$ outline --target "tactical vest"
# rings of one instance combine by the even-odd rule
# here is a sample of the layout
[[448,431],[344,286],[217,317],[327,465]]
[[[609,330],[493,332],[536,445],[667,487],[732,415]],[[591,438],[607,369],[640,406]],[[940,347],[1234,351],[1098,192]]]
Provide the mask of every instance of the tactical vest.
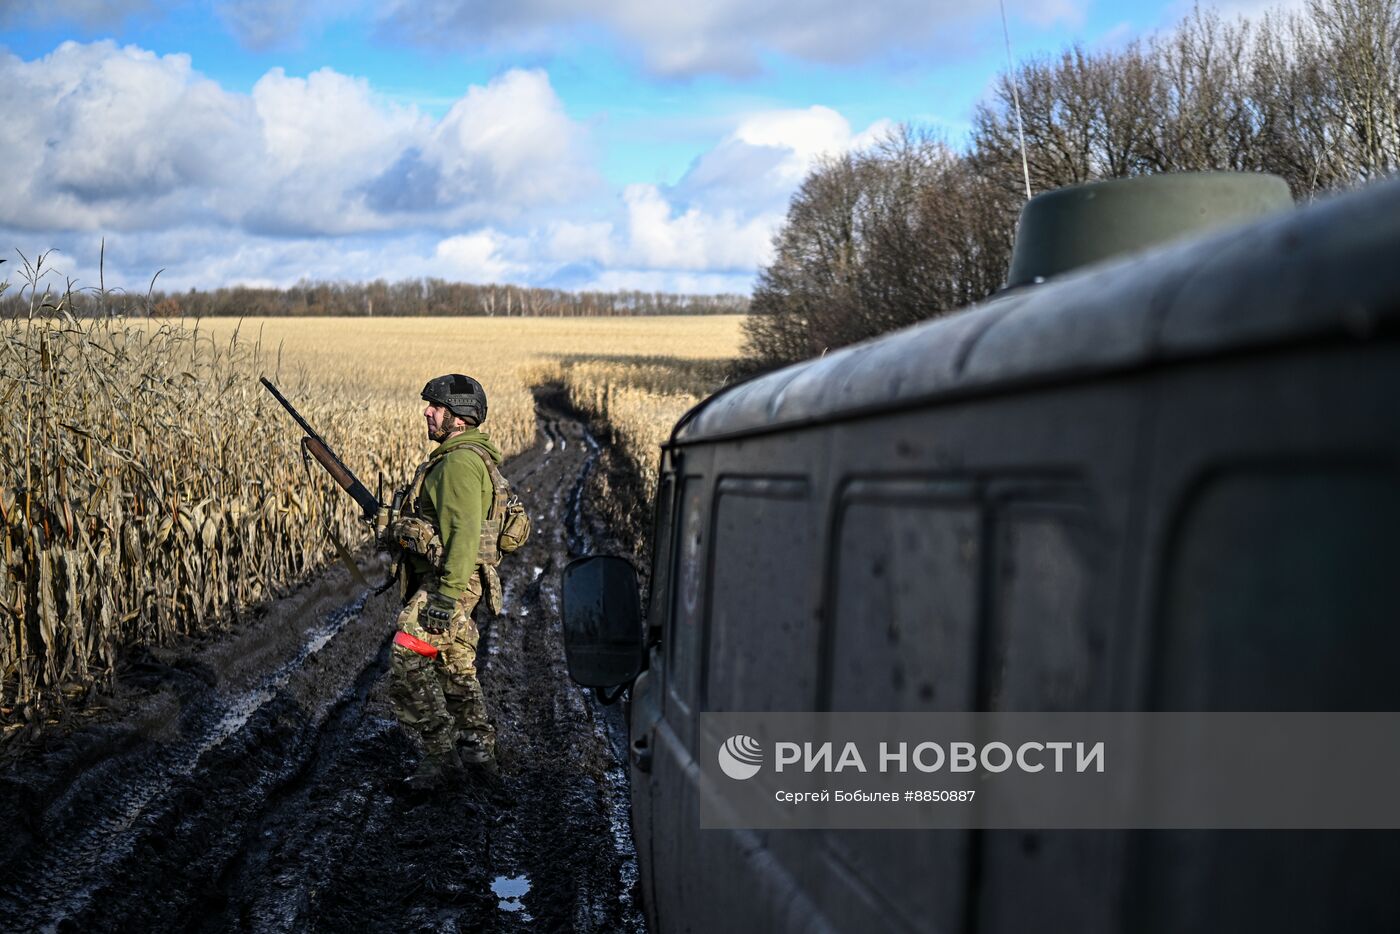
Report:
[[509,484],[497,467],[489,451],[482,445],[469,442],[457,446],[450,451],[436,453],[419,466],[403,500],[414,511],[394,523],[389,535],[402,549],[426,558],[433,566],[440,567],[443,557],[443,547],[437,530],[423,518],[419,506],[427,473],[443,458],[457,449],[469,449],[482,459],[492,483],[493,498],[481,526],[477,564],[494,567],[499,564],[503,553],[513,552],[524,544],[531,532],[531,524],[527,513],[517,497],[511,495]]

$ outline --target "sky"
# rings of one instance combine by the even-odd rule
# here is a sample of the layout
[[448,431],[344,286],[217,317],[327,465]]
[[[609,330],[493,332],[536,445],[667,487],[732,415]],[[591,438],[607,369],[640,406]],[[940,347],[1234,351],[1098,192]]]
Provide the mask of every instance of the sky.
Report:
[[[165,290],[424,277],[576,289],[748,293],[794,192],[820,157],[867,146],[901,122],[932,128],[956,147],[965,143],[974,111],[1007,63],[997,0],[571,0],[0,0],[0,254],[13,289],[19,286],[16,267],[46,251],[54,268],[83,287],[106,287]],[[1004,0],[1015,58],[1055,54],[1068,45],[1115,46],[1173,25],[1189,10],[1181,0]],[[1230,0],[1225,12],[1247,12],[1264,1]]]

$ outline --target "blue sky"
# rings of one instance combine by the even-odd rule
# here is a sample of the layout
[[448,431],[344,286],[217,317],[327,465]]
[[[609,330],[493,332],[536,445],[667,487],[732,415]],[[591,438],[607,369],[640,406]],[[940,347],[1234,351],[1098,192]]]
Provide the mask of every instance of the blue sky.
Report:
[[[675,5],[651,0],[224,0],[160,3],[149,0],[5,0],[0,7],[0,97],[7,127],[0,144],[0,249],[9,258],[53,248],[56,266],[82,285],[96,284],[99,242],[105,237],[107,283],[141,289],[158,268],[165,289],[424,276],[574,288],[747,292],[796,186],[820,155],[867,145],[899,121],[931,126],[960,146],[975,108],[1006,63],[996,0],[892,0],[865,6],[845,0],[693,0]],[[1016,57],[1053,54],[1068,44],[1115,45],[1174,24],[1188,9],[1178,0],[1005,0]],[[1223,13],[1252,12],[1267,0],[1233,0]]]

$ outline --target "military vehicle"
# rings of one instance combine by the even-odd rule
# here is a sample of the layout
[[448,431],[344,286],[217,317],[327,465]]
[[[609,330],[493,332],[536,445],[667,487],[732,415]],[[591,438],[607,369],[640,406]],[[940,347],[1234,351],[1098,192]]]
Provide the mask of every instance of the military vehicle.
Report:
[[[635,574],[620,558],[585,558],[565,572],[565,612],[571,671],[583,685],[630,688],[633,828],[649,920],[654,931],[1400,931],[1400,833],[1317,831],[701,831],[701,784],[695,722],[701,711],[1400,711],[1400,216],[1400,181],[1293,209],[1279,179],[1206,174],[1132,179],[1049,193],[1026,206],[1007,290],[975,307],[735,385],[706,400],[680,420],[662,454],[647,616],[641,620]],[[1180,238],[1200,222],[1214,229]]]

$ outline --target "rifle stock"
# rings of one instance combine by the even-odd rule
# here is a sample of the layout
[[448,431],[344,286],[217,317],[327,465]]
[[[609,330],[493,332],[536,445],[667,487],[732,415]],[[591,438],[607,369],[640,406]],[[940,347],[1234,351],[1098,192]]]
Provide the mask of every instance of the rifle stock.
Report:
[[365,520],[373,523],[381,509],[380,501],[354,475],[329,446],[310,426],[300,414],[266,377],[260,377],[262,384],[293,417],[306,434],[303,440],[303,447],[360,506]]

